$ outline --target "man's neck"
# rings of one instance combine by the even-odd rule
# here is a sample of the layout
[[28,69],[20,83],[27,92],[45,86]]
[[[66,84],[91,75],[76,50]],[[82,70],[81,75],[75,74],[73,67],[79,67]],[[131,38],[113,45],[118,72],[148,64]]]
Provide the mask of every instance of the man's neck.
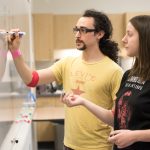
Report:
[[98,49],[94,50],[87,50],[83,51],[82,58],[84,61],[89,62],[96,62],[101,60],[106,56]]

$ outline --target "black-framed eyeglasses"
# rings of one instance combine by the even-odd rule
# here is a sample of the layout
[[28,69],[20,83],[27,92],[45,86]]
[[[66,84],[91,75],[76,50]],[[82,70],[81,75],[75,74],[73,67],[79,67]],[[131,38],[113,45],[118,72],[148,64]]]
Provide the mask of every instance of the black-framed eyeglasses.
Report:
[[81,27],[79,28],[75,27],[74,29],[73,27],[73,32],[75,35],[78,31],[80,34],[85,34],[89,32],[95,32],[97,30],[95,29],[90,29],[85,27]]

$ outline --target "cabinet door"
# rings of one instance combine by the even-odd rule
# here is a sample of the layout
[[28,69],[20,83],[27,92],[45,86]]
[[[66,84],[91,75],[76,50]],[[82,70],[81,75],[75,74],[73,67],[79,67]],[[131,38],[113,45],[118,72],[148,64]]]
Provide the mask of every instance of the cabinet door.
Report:
[[150,12],[134,12],[132,13],[126,13],[125,18],[125,20],[126,26],[128,22],[132,17],[140,15],[150,15]]
[[[129,12],[131,13],[128,12],[126,14],[125,12],[125,17],[124,21],[125,19],[124,23],[125,29],[124,29],[126,32],[126,27],[130,19],[135,16],[142,15],[150,15],[150,12],[131,12],[133,13]],[[124,58],[129,59],[127,55],[127,51],[123,48],[122,47],[120,56]]]
[[35,59],[36,61],[41,60],[48,60],[52,59],[53,55],[53,15],[51,14],[33,14],[33,24],[34,40],[34,45]]
[[117,42],[119,47],[122,48],[123,44],[122,46],[122,41],[121,41],[125,33],[125,22],[124,24],[125,20],[125,14],[108,14],[109,19],[110,18],[113,28],[113,32],[112,39],[116,42]]
[[71,48],[75,48],[75,39],[74,35],[72,31],[73,27],[75,26],[78,19],[79,19],[80,15],[55,15],[54,18],[54,34],[55,32],[54,37],[54,49],[62,49]]
[[[36,121],[36,126],[37,140],[38,142],[49,141],[54,141],[55,139],[55,125],[49,121],[38,121],[37,123]],[[46,107],[48,106],[61,107],[59,106],[63,107],[63,103],[61,103],[59,99],[61,98],[58,97],[42,97],[38,98],[36,103],[36,107]]]

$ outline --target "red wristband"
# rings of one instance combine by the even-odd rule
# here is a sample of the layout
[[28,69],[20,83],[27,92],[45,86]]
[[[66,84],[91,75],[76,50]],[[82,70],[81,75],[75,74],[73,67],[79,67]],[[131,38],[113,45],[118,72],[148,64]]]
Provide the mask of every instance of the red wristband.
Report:
[[11,51],[12,56],[14,59],[22,55],[20,50],[16,49],[18,50]]
[[34,87],[38,84],[39,78],[39,76],[37,72],[35,71],[33,71],[32,74],[32,79],[30,83],[26,85],[30,87]]

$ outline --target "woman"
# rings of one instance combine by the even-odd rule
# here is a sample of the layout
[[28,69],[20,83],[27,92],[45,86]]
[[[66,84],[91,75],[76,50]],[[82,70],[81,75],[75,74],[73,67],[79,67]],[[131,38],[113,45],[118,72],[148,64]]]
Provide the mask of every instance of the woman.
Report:
[[150,15],[140,15],[140,16],[136,16],[132,18],[129,22],[127,26],[126,33],[122,40],[128,56],[135,57],[135,61],[133,66],[131,69],[124,73],[120,87],[116,95],[117,97],[115,106],[113,110],[108,110],[101,107],[77,95],[70,94],[66,94],[62,99],[64,103],[71,107],[73,106],[82,105],[91,111],[95,115],[104,122],[114,127],[114,131],[112,131],[108,140],[114,144],[114,150],[120,150],[118,149],[127,150],[150,150],[150,68]]

